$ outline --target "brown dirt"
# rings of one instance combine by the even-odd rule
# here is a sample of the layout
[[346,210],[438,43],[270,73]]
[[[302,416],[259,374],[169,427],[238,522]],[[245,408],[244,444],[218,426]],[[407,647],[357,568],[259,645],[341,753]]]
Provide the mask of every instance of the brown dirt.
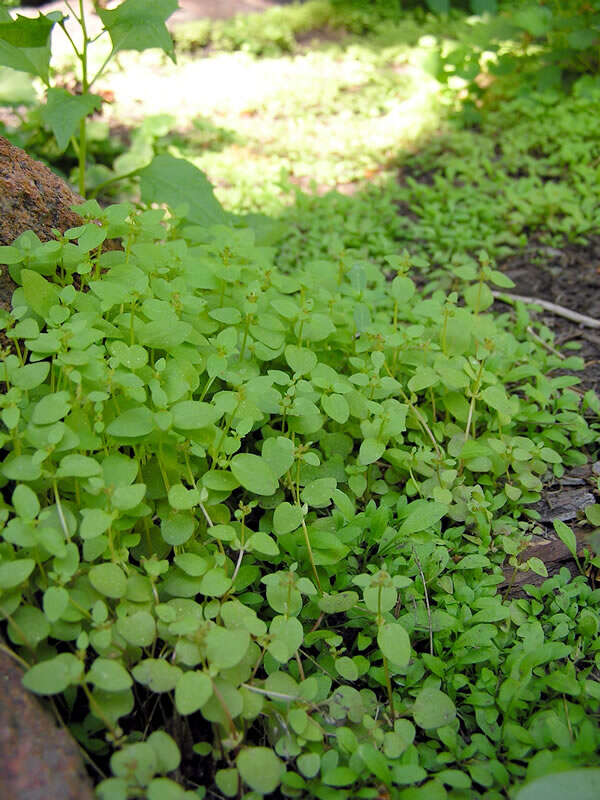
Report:
[[[559,248],[549,247],[533,242],[522,252],[512,255],[498,265],[517,285],[510,291],[517,294],[544,299],[593,318],[600,319],[600,236],[591,236],[587,244],[566,243]],[[545,311],[537,315],[556,335],[557,346],[576,340],[582,348],[573,352],[584,359],[586,365],[584,373],[577,373],[582,379],[581,389],[594,389],[600,395],[600,330],[581,326],[560,316]]]
[[[516,283],[513,293],[546,300],[595,319],[600,319],[600,236],[591,236],[586,244],[566,243],[559,247],[549,247],[533,240],[526,249],[505,259],[498,267]],[[570,471],[559,480],[552,481],[544,486],[541,500],[532,507],[541,515],[540,524],[541,534],[534,536],[530,546],[520,555],[521,562],[535,556],[545,562],[550,577],[565,566],[575,576],[580,568],[567,549],[557,537],[552,524],[554,519],[560,519],[573,528],[576,535],[579,555],[590,548],[589,536],[594,529],[585,523],[584,507],[599,501],[597,491],[600,462],[590,463]],[[578,342],[580,350],[569,351],[583,358],[585,365],[584,371],[574,373],[582,382],[575,388],[580,391],[594,390],[600,395],[600,330],[583,326],[545,310],[535,316],[556,334],[555,345],[559,348],[567,342]],[[508,566],[505,570],[506,583],[500,588],[508,589],[511,596],[523,595],[523,586],[527,584],[539,585],[545,579],[532,572],[514,573]],[[600,578],[597,574],[589,574],[593,586]],[[588,456],[593,460],[597,455],[591,447]],[[496,302],[498,311],[507,308]]]

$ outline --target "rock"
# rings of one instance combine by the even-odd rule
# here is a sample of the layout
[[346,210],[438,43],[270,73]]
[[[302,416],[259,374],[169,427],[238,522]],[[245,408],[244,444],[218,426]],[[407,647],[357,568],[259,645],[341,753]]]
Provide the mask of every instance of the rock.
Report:
[[[32,230],[42,242],[54,239],[53,229],[58,229],[61,233],[68,229],[82,225],[84,221],[78,214],[71,210],[71,206],[82,203],[83,199],[68,186],[66,182],[41,163],[33,159],[24,151],[0,136],[0,246],[10,245],[23,231]],[[0,308],[9,309],[12,295],[16,287],[6,269],[0,267]],[[121,249],[120,240],[113,239],[103,242],[103,250]],[[0,345],[6,345],[0,334]]]
[[[0,136],[0,246],[10,245],[24,230],[33,230],[43,242],[53,238],[52,229],[65,230],[82,224],[82,218],[71,210],[69,206],[83,202],[81,197],[73,192],[61,178],[56,175],[46,166],[30,157],[27,153]],[[10,309],[11,298],[16,286],[5,268],[0,267],[0,308]],[[2,347],[8,343],[0,336]]]
[[75,742],[67,732],[57,727],[55,721],[35,697],[22,686],[22,670],[4,650],[0,651],[0,797],[27,800],[45,800],[52,798],[63,800],[93,800],[94,793]]
[[81,217],[71,210],[70,206],[84,202],[82,198],[73,192],[64,181],[52,172],[48,167],[33,159],[24,151],[0,136],[0,245],[9,245],[25,230],[33,230],[42,242],[53,238],[52,229],[58,229],[62,232],[67,229],[82,224]]
[[[36,697],[24,689],[21,682],[22,670],[4,651],[0,649],[0,798],[21,798],[25,800],[45,800],[50,797],[65,800],[93,800],[94,794],[75,742],[66,731],[58,728],[53,718],[42,706]],[[53,239],[52,229],[64,230],[82,224],[83,220],[69,206],[83,202],[64,182],[48,168],[0,136],[0,245],[10,245],[24,230],[33,230],[42,241]],[[8,310],[15,286],[6,269],[0,268],[0,306]],[[0,333],[0,346],[9,348],[13,345]]]

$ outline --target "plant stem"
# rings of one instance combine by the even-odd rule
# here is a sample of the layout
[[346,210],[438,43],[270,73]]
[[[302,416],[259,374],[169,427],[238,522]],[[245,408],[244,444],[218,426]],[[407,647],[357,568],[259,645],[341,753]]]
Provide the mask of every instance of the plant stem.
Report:
[[305,542],[308,552],[309,558],[319,593],[322,595],[323,591],[320,582],[315,563],[311,545],[308,532],[304,518],[302,520],[302,526]]
[[393,698],[393,694],[387,659],[385,655],[383,655],[383,665],[386,684],[386,688],[388,696],[388,700],[390,708],[390,714],[392,722],[392,726],[395,721],[396,717]]
[[[88,69],[88,48],[89,40],[86,26],[84,5],[83,0],[79,0],[79,16],[78,20],[81,27],[83,43],[79,58],[81,63],[82,73],[82,95],[89,94]],[[80,195],[85,199],[85,169],[87,144],[86,135],[86,117],[84,116],[80,121],[79,127],[78,178],[78,186]]]

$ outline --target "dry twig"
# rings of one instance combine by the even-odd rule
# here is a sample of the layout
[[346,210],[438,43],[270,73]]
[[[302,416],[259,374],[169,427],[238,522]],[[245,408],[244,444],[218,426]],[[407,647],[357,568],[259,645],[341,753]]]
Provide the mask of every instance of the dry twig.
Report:
[[523,296],[504,292],[492,291],[494,298],[505,303],[509,303],[512,301],[518,301],[527,304],[538,305],[544,309],[558,316],[565,318],[582,325],[594,328],[600,328],[600,320],[576,312],[554,303],[542,299]]

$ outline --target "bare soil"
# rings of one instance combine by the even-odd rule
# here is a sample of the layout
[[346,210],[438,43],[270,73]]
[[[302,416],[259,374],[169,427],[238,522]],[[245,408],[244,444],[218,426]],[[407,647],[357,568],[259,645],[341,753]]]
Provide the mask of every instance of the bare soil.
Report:
[[[600,236],[591,236],[587,244],[565,243],[558,248],[545,246],[534,241],[523,251],[510,256],[498,266],[516,283],[513,293],[547,300],[574,311],[600,320]],[[585,371],[579,374],[582,380],[581,388],[594,390],[600,394],[600,330],[581,326],[562,317],[545,311],[539,316],[556,335],[556,342],[559,346],[572,341],[580,343],[581,349],[575,352],[585,360]]]

